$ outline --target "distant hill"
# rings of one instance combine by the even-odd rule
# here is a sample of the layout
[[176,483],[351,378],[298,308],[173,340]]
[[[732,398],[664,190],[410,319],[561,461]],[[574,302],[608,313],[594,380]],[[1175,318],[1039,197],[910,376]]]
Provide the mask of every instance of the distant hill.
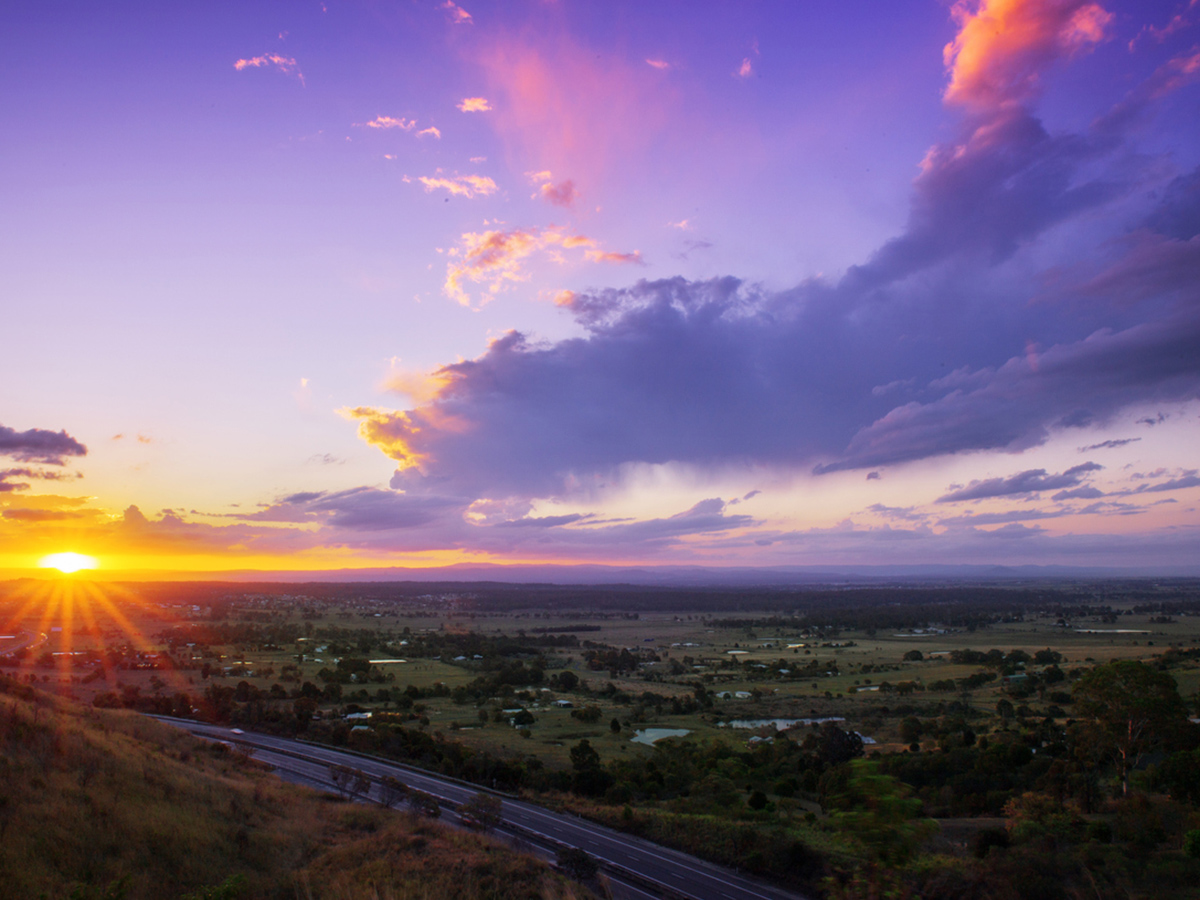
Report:
[[[590,564],[568,565],[550,564],[461,564],[438,567],[388,567],[287,571],[241,570],[198,572],[128,571],[104,570],[84,573],[89,579],[109,581],[186,581],[284,583],[327,582],[408,582],[662,586],[779,586],[898,583],[1009,583],[1017,581],[1079,579],[1200,577],[1200,564],[1173,568],[963,565],[723,567],[652,565],[637,567]],[[45,570],[0,571],[0,578],[47,578]]]

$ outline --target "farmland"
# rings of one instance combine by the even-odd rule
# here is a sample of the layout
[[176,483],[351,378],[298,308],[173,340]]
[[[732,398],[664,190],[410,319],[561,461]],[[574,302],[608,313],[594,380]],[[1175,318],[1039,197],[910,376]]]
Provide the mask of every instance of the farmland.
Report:
[[[1147,744],[1131,771],[1122,772],[1081,704],[1090,678],[1124,660],[1166,676],[1193,716],[1200,683],[1200,585],[1189,581],[1003,585],[906,585],[753,592],[450,585],[126,585],[120,602],[94,600],[98,587],[38,604],[38,583],[10,584],[4,608],[4,635],[37,637],[5,660],[9,675],[86,704],[182,714],[290,734],[396,757],[495,788],[517,791],[754,871],[821,889],[876,857],[842,826],[860,759],[913,798],[909,828],[919,846],[892,861],[933,860],[968,882],[979,865],[1003,866],[1035,845],[1011,840],[1015,820],[1032,817],[1044,831],[1052,816],[1021,811],[1044,795],[1086,835],[1090,822],[1103,821],[1111,854],[1131,815],[1125,775],[1157,816],[1156,863],[1190,873],[1182,841],[1200,822],[1172,780],[1172,755],[1195,750],[1194,727]],[[1109,859],[1100,876],[1136,886],[1147,870]]]

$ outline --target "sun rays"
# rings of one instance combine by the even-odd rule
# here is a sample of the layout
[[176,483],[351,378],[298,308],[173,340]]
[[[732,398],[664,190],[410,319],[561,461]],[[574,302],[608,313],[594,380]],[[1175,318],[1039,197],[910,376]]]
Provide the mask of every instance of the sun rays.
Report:
[[[160,650],[156,640],[144,632],[152,629],[156,632],[172,623],[169,615],[157,604],[150,603],[124,586],[66,577],[19,584],[0,605],[0,633],[10,637],[9,651],[19,654],[21,675],[49,677],[51,667],[59,684],[70,684],[86,679],[102,678],[115,687],[120,669],[154,668],[173,689],[186,689],[186,679],[177,671],[168,654]],[[82,571],[86,566],[70,569],[80,561],[67,559],[50,564],[48,556],[42,564],[65,573]],[[54,554],[71,557],[79,554]]]

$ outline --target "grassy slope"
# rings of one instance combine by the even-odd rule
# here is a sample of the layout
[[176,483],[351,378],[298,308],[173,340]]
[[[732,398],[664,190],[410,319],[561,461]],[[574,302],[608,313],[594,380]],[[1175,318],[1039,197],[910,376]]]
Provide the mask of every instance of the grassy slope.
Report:
[[127,876],[129,899],[177,897],[241,874],[244,898],[404,898],[571,898],[585,894],[536,860],[511,852],[498,843],[395,812],[346,804],[282,783],[245,758],[133,714],[78,707],[0,678],[0,873],[6,898],[66,897],[81,886],[103,887]]

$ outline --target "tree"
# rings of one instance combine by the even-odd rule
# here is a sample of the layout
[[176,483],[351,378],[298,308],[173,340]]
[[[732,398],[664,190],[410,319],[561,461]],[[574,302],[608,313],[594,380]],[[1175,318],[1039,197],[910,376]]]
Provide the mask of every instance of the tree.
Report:
[[1169,744],[1174,736],[1186,723],[1186,707],[1171,676],[1139,661],[1121,660],[1095,667],[1080,678],[1073,690],[1074,703],[1081,716],[1091,718],[1106,733],[1120,770],[1123,794],[1128,794],[1128,776],[1146,753],[1163,744]]
[[587,881],[595,876],[599,867],[598,861],[581,848],[563,847],[557,851],[556,860],[557,867],[570,877],[580,881]]
[[380,801],[383,806],[390,808],[394,806],[401,800],[405,798],[408,792],[408,787],[395,776],[385,775],[380,780]]
[[406,799],[413,811],[430,818],[438,818],[441,814],[440,802],[431,794],[410,787]]
[[348,799],[352,783],[354,779],[354,770],[348,766],[333,764],[329,766],[330,778],[342,799]]
[[464,817],[469,817],[482,831],[489,832],[502,823],[502,804],[500,799],[490,794],[479,792],[472,799],[461,806],[460,811]]
[[938,829],[932,820],[917,818],[922,802],[908,796],[909,788],[892,776],[880,773],[877,762],[861,759],[850,762],[850,774],[844,791],[833,799],[833,805],[837,808],[832,817],[836,827],[862,843],[872,863],[890,867],[901,866],[913,858],[922,842]]
[[572,787],[578,793],[591,796],[597,796],[603,793],[610,785],[612,781],[611,777],[603,768],[598,753],[585,738],[569,750],[573,769]]

